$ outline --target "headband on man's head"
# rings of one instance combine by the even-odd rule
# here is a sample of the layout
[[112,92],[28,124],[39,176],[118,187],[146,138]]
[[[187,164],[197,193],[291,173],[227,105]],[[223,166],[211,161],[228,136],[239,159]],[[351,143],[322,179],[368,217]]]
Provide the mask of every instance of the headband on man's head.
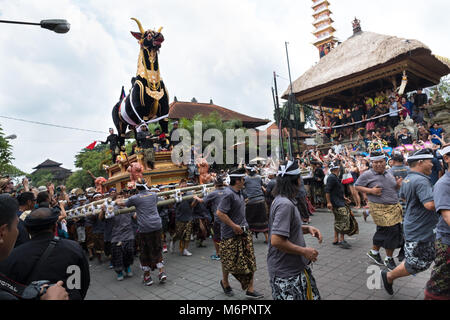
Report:
[[446,155],[450,153],[450,145],[441,150],[439,152],[442,156]]
[[141,184],[141,183],[136,182],[136,187],[143,187],[145,190],[150,191],[150,190],[147,185],[146,183]]
[[415,152],[412,156],[409,156],[407,160],[409,164],[410,163],[415,161],[424,160],[432,160],[434,157],[434,155],[429,151],[425,149]]
[[329,165],[329,168],[330,170],[339,169],[340,167],[337,163],[333,162],[332,161]]
[[246,176],[245,168],[240,168],[236,170],[235,170],[231,172],[230,171],[229,177],[232,178],[241,178]]
[[385,160],[386,158],[386,156],[384,155],[380,155],[378,156],[372,156],[370,157],[370,161],[374,161]]
[[301,171],[296,161],[295,162],[291,161],[287,161],[289,162],[285,165],[280,165],[280,167],[278,172],[278,176],[284,177],[286,175],[292,175],[290,176],[300,175],[301,173]]

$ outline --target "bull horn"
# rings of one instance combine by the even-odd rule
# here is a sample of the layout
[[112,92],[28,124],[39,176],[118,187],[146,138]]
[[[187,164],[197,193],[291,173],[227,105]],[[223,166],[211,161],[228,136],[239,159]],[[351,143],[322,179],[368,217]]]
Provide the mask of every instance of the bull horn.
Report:
[[162,27],[160,27],[158,31],[158,33],[161,33],[162,29],[164,28]]
[[143,35],[144,37],[145,31],[140,22],[140,21],[135,18],[130,18],[133,20],[137,23],[141,33],[142,33],[142,37]]

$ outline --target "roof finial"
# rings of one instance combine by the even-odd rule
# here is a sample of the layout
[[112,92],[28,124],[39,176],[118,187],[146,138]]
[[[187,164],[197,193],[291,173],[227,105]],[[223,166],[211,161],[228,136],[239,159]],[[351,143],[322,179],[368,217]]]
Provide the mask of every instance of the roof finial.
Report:
[[359,20],[355,17],[354,21],[352,22],[353,28],[353,33],[354,35],[362,31],[360,24],[360,20]]

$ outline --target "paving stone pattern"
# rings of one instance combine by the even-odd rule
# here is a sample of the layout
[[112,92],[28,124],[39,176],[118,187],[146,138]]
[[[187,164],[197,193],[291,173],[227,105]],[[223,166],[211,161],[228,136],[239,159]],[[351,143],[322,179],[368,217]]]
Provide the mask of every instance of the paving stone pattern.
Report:
[[[230,276],[230,283],[235,293],[235,297],[227,297],[223,292],[219,283],[221,276],[221,262],[209,259],[214,252],[213,240],[209,239],[205,242],[207,248],[196,248],[195,242],[191,242],[189,250],[194,254],[190,257],[182,256],[177,252],[172,254],[168,253],[164,254],[166,268],[167,282],[159,285],[156,272],[152,274],[154,285],[145,287],[142,283],[142,274],[137,257],[132,267],[133,277],[117,281],[115,272],[109,268],[107,263],[100,264],[96,261],[90,262],[91,284],[86,299],[91,300],[245,300],[245,292],[240,288],[240,284],[234,277]],[[313,266],[313,275],[317,282],[322,299],[327,300],[422,300],[425,285],[430,276],[431,269],[418,275],[396,280],[394,284],[394,296],[387,295],[381,284],[381,289],[368,289],[367,283],[370,275],[367,271],[368,267],[375,264],[365,255],[372,247],[372,237],[375,231],[376,227],[370,217],[364,222],[361,211],[354,210],[360,229],[360,234],[345,238],[352,245],[352,249],[346,250],[332,245],[334,235],[333,226],[334,217],[327,209],[320,209],[312,218],[312,225],[320,229],[323,235],[323,243],[319,244],[317,240],[309,235],[305,236],[307,245],[316,248],[319,252],[318,260]],[[261,234],[253,241],[257,263],[257,270],[255,276],[255,290],[264,293],[266,301],[272,299],[266,263],[267,245],[263,243],[265,237]],[[381,253],[383,259],[386,254],[382,248]],[[394,256],[398,253],[396,249]]]

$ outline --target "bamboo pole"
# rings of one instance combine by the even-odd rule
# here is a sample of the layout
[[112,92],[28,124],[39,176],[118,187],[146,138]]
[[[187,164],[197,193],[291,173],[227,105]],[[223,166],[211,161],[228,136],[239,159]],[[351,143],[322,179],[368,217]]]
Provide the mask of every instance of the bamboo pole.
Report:
[[[66,220],[69,220],[97,215],[101,213],[102,209],[101,208],[89,212],[89,213],[85,214],[81,214],[77,215],[67,216]],[[134,206],[129,208],[117,209],[114,212],[115,217],[116,215],[128,213],[136,211],[136,209]],[[171,199],[163,200],[157,202],[157,207],[173,204],[177,202],[177,199],[173,198]],[[199,192],[197,192],[192,195],[183,196],[181,201],[189,200],[193,199],[195,195],[201,199],[204,195],[203,191]],[[212,191],[212,188],[206,190],[209,192]]]
[[[195,186],[187,187],[179,189],[169,190],[171,191],[158,192],[157,195],[159,196],[163,196],[175,194],[178,190],[181,192],[183,192],[201,189],[204,187],[208,188],[209,187],[213,187],[215,183],[211,183],[209,184],[199,185]],[[110,198],[106,199],[104,199],[92,202],[76,208],[68,210],[65,212],[68,214],[74,211],[79,210],[86,209],[92,206],[97,206],[95,205],[103,204],[108,200],[113,200]]]

